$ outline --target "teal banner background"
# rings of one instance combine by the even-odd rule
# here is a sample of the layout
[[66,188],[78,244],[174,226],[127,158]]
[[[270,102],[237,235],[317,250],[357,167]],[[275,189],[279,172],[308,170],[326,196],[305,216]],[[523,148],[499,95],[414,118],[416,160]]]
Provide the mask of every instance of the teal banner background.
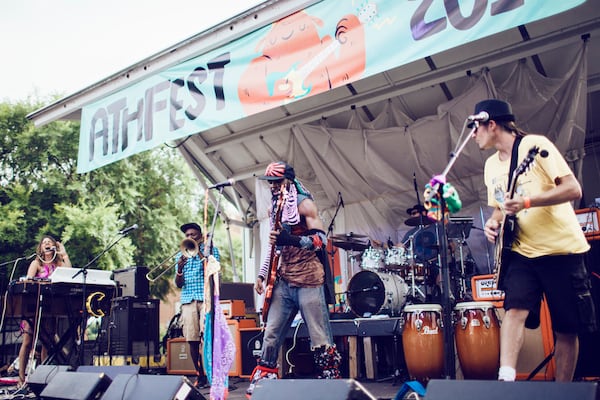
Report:
[[325,0],[283,19],[257,30],[226,45],[156,74],[84,107],[82,111],[77,172],[84,173],[172,140],[184,137],[346,84],[511,28],[557,14],[582,4],[586,0],[423,0],[417,1],[381,0],[359,1],[345,0]]

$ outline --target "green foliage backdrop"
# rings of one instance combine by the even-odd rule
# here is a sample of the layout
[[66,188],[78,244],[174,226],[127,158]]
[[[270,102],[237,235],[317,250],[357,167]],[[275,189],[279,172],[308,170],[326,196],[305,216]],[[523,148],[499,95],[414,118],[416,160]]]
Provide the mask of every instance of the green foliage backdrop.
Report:
[[[0,263],[32,254],[42,234],[50,234],[62,241],[68,251],[74,267],[82,267],[92,260],[119,237],[117,231],[136,222],[140,227],[126,236],[95,262],[90,268],[113,270],[134,266],[146,266],[152,268],[171,256],[178,248],[183,237],[178,227],[184,222],[196,221],[202,225],[204,201],[204,193],[194,175],[177,150],[166,145],[131,157],[85,174],[76,174],[76,164],[79,133],[79,122],[60,121],[36,128],[25,116],[43,105],[29,102],[14,103],[0,103]],[[228,241],[224,227],[219,219],[216,229],[214,243],[221,246],[223,281],[231,281],[232,275]],[[0,278],[4,286],[13,274],[15,279],[25,274],[29,261],[20,261],[14,272],[12,263],[0,267]],[[169,292],[172,270],[150,286],[153,295],[161,299]],[[232,237],[238,272],[241,264],[241,240],[237,237]],[[209,228],[214,210],[209,206]]]

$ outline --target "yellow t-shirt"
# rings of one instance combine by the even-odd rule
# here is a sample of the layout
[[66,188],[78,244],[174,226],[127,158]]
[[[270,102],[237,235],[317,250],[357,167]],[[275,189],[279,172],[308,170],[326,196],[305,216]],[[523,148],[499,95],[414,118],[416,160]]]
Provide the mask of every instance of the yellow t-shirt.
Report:
[[[590,249],[589,245],[581,228],[571,203],[565,202],[554,206],[534,207],[522,210],[517,214],[519,230],[512,250],[530,258],[549,255],[580,254]],[[562,177],[573,174],[563,157],[553,143],[544,136],[531,134],[523,137],[519,146],[517,166],[523,161],[533,146],[538,146],[540,151],[545,150],[549,153],[545,159],[538,154],[530,168],[517,179],[514,197],[521,196],[533,197],[556,186],[554,182],[556,178]],[[484,172],[484,179],[488,194],[488,206],[499,207],[503,202],[507,184],[510,159],[501,162],[497,152],[486,160]]]

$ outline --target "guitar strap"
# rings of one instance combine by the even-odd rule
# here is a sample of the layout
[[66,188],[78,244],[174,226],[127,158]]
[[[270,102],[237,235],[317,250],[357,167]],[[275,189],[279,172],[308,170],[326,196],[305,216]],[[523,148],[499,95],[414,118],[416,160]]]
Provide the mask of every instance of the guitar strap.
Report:
[[517,136],[513,144],[512,149],[511,160],[509,169],[508,178],[506,189],[508,192],[511,182],[512,175],[515,169],[516,169],[518,157],[518,150],[520,142],[522,138],[522,136]]

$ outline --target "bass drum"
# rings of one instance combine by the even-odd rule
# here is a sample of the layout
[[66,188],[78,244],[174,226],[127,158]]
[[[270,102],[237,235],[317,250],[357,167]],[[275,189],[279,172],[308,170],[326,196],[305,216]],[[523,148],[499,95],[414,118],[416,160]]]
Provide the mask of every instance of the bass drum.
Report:
[[351,310],[359,317],[366,317],[377,314],[400,315],[403,306],[404,306],[408,292],[408,286],[405,282],[398,274],[383,272],[361,271],[353,276],[348,285],[348,299]]

